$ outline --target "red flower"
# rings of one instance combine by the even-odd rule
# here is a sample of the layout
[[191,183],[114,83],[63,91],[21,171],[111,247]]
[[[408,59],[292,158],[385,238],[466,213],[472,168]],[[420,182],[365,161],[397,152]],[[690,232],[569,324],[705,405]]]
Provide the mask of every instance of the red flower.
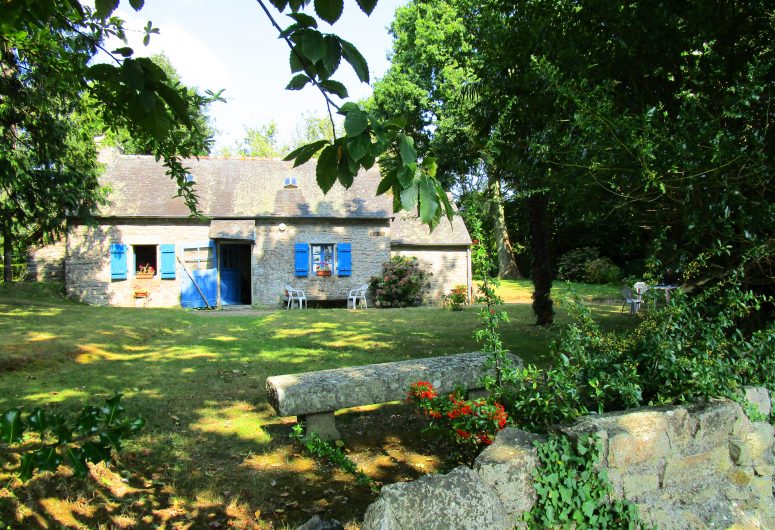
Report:
[[456,429],[456,431],[457,435],[464,439],[467,439],[471,437],[471,434],[461,429]]

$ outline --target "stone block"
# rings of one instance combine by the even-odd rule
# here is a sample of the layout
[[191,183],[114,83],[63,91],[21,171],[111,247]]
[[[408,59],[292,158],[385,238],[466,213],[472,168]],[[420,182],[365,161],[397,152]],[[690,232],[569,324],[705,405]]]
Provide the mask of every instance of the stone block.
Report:
[[771,413],[772,407],[771,398],[767,389],[763,387],[758,387],[748,386],[744,388],[744,396],[746,400],[755,405],[760,413],[767,417]]
[[504,530],[514,528],[516,520],[509,516],[505,508],[492,488],[483,482],[475,471],[465,466],[461,466],[446,475],[427,475],[413,482],[391,484],[383,488],[377,501],[371,504],[367,509],[361,530],[401,530],[412,529],[435,530],[466,530],[473,529]]
[[298,420],[304,423],[304,429],[305,435],[315,431],[322,440],[328,441],[341,439],[341,435],[336,427],[334,412],[325,412],[297,416]]
[[727,400],[718,400],[694,405],[689,408],[693,438],[689,448],[690,452],[700,452],[726,443],[729,437],[748,430],[750,423],[738,403]]
[[756,422],[751,425],[749,430],[729,440],[729,453],[731,458],[736,464],[744,466],[757,465],[772,465],[773,461],[773,441],[775,441],[775,429],[771,424],[760,422]]
[[726,448],[722,446],[714,448],[704,452],[685,456],[677,456],[667,460],[662,480],[662,488],[667,489],[691,487],[696,484],[707,481],[708,477],[719,472],[723,473],[730,469],[732,465]]
[[690,425],[688,413],[683,407],[654,407],[628,411],[586,416],[576,421],[572,426],[560,429],[563,433],[574,438],[584,435],[596,435],[605,441],[601,455],[604,464],[610,467],[623,467],[654,460],[668,456],[673,449],[679,449],[690,441]]
[[532,473],[538,464],[538,455],[534,443],[545,440],[545,437],[513,428],[506,428],[498,434],[493,444],[485,449],[476,459],[474,467],[483,481],[497,492],[499,498],[509,515],[516,516],[527,510],[531,509],[536,499],[536,495],[532,482]]

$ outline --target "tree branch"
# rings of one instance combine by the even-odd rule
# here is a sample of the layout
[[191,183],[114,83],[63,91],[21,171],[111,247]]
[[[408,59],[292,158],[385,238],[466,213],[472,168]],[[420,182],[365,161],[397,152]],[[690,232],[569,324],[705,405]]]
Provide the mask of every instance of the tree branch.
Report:
[[[293,44],[288,37],[282,37],[289,47],[294,55],[299,59],[305,74],[309,77],[312,83],[319,89],[329,106],[329,115],[331,116],[332,126],[333,128],[333,120],[330,109],[330,105],[339,110],[340,107],[331,100],[325,90],[315,79],[315,75],[309,71],[304,64],[305,60],[294,48]],[[268,9],[265,5],[262,0],[256,0],[269,19],[273,26],[277,29],[280,34],[284,31],[275,20]]]

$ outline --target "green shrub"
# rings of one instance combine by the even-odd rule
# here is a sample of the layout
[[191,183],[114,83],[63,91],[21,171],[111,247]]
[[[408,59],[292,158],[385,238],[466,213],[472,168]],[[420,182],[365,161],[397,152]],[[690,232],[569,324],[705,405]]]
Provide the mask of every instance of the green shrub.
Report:
[[623,270],[612,262],[608,257],[602,257],[585,263],[584,282],[594,284],[614,284],[620,282],[624,276]]
[[582,247],[570,251],[564,254],[558,259],[557,266],[557,278],[561,280],[581,282],[585,280],[586,272],[586,264],[599,258],[599,253],[598,249],[591,247]]
[[[589,411],[604,412],[652,404],[671,404],[696,401],[713,397],[729,397],[738,400],[744,386],[755,385],[775,389],[775,323],[771,322],[758,331],[744,332],[741,322],[759,310],[765,298],[742,290],[734,281],[711,287],[693,297],[676,291],[668,305],[656,309],[652,304],[643,321],[635,330],[626,332],[602,331],[592,319],[588,310],[577,300],[568,306],[573,321],[553,346],[554,365],[544,371],[528,365],[526,369],[509,371],[499,392],[510,416],[524,428],[544,432],[550,425],[570,420]],[[662,296],[657,291],[651,296]]]
[[450,292],[450,293],[444,296],[443,301],[444,305],[454,311],[461,311],[467,303],[468,297],[468,288],[464,285],[456,285]]
[[418,259],[414,257],[395,256],[389,261],[383,264],[382,276],[372,277],[370,284],[375,294],[375,306],[380,307],[409,307],[421,305],[430,288],[429,279],[431,274],[421,268]]

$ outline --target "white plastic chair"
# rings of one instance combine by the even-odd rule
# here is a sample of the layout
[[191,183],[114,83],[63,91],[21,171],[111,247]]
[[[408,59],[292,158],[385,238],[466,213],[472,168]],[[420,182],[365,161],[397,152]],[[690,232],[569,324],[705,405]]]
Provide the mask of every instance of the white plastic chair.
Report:
[[364,284],[359,287],[350,290],[348,294],[348,301],[347,306],[349,310],[351,304],[352,302],[352,309],[356,309],[359,302],[362,302],[364,308],[368,308],[367,303],[367,298],[368,284]]
[[626,305],[630,305],[630,314],[635,315],[639,310],[642,299],[634,293],[632,289],[626,287],[621,290],[624,300],[621,312],[623,312]]
[[306,304],[308,307],[308,301],[304,290],[296,289],[289,285],[286,285],[285,288],[288,299],[287,300],[287,305],[286,309],[290,309],[294,302],[298,302],[299,309],[302,309]]

